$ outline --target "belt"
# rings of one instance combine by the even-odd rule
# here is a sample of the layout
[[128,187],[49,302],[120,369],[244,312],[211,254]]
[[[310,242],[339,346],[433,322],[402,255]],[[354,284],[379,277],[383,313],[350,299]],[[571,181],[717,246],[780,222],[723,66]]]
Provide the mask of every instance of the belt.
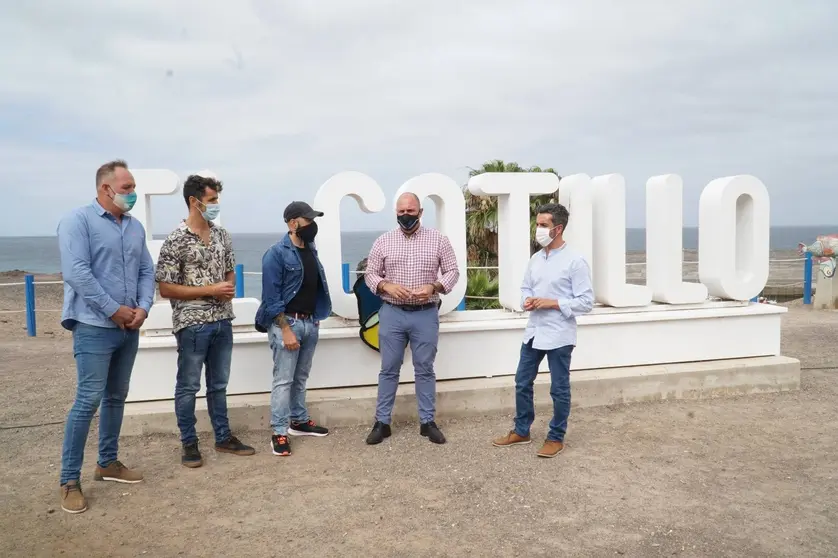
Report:
[[388,304],[393,307],[404,311],[411,312],[420,311],[438,307],[438,303],[428,303],[417,305],[401,305],[389,303]]
[[311,314],[299,312],[290,312],[285,314],[286,316],[294,318],[294,319],[303,320],[307,319],[311,317]]

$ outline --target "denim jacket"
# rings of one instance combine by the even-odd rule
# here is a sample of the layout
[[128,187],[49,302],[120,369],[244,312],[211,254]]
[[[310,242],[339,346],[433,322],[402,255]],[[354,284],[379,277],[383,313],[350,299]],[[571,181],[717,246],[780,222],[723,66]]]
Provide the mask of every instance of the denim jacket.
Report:
[[[301,257],[287,233],[282,239],[265,252],[262,261],[262,300],[255,317],[255,328],[262,333],[267,332],[278,315],[284,312],[287,304],[299,291],[303,282],[303,267]],[[318,287],[314,317],[315,320],[324,320],[331,315],[331,302],[324,270],[313,243],[309,245],[317,263],[321,282]]]

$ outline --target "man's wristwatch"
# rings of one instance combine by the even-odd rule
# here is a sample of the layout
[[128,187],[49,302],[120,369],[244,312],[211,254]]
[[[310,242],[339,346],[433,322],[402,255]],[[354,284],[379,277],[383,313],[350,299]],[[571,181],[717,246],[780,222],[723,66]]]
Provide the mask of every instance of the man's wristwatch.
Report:
[[438,282],[434,282],[432,285],[435,294],[440,294],[443,292],[443,288],[442,284]]

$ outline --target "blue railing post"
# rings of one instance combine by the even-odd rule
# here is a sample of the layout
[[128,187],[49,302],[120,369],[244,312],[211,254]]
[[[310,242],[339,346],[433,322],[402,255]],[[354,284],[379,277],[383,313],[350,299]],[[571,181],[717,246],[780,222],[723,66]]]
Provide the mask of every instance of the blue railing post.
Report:
[[244,268],[243,264],[237,264],[235,267],[235,276],[236,280],[235,289],[235,298],[244,298]]
[[464,296],[463,298],[457,307],[456,306],[456,311],[465,311],[466,309],[466,300]]
[[349,263],[342,263],[342,283],[343,289],[345,293],[351,293],[350,278],[350,270]]
[[25,277],[25,300],[26,314],[27,332],[28,336],[32,337],[36,336],[35,296],[35,289],[34,276],[28,273]]
[[807,251],[805,255],[804,272],[803,304],[807,305],[812,304],[812,285],[813,265],[812,254]]

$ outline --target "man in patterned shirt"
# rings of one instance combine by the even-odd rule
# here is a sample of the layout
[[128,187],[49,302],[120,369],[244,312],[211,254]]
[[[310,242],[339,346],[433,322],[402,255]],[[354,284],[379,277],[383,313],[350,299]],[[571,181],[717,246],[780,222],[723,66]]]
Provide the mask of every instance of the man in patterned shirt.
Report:
[[178,345],[178,367],[175,394],[175,410],[183,447],[182,465],[193,468],[202,466],[202,457],[198,447],[195,411],[196,395],[200,388],[202,368],[206,367],[206,397],[208,410],[215,436],[215,451],[240,455],[253,455],[255,450],[241,442],[231,433],[227,415],[226,390],[230,373],[233,343],[232,322],[234,315],[231,301],[235,293],[235,263],[231,237],[225,229],[212,223],[221,210],[217,195],[222,191],[222,183],[212,178],[190,175],[184,184],[183,193],[190,215],[163,243],[158,260],[156,274],[161,296],[171,300],[173,331]]
[[410,343],[415,374],[415,387],[420,419],[420,434],[436,444],[445,444],[445,438],[435,422],[435,378],[434,367],[439,331],[439,294],[447,294],[453,289],[459,278],[456,256],[448,238],[436,230],[422,226],[420,222],[422,211],[419,198],[414,193],[406,192],[399,197],[396,205],[397,219],[399,227],[384,234],[375,241],[368,258],[365,280],[371,291],[378,294],[384,302],[379,312],[379,338],[381,358],[375,423],[366,440],[366,444],[377,444],[391,435],[390,422],[406,346]]

